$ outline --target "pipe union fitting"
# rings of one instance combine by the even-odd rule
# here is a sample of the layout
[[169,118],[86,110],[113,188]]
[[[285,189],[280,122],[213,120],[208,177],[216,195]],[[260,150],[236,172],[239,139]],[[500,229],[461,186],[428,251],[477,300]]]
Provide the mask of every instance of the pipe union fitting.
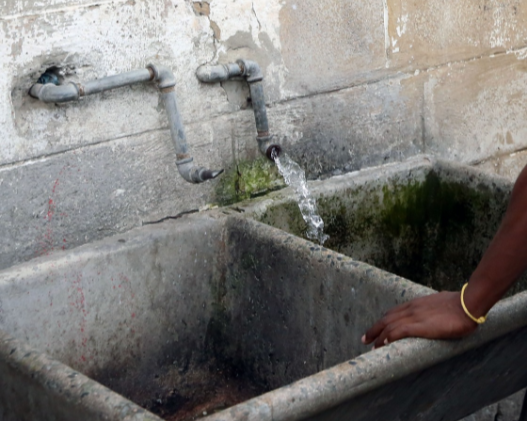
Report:
[[258,82],[263,80],[263,74],[259,65],[259,64],[254,61],[248,60],[240,59],[235,62],[242,68],[243,73],[242,76],[244,76],[248,83]]
[[151,70],[154,74],[154,79],[158,84],[159,89],[164,89],[174,87],[176,84],[176,80],[173,72],[169,69],[163,66],[157,66],[152,64],[148,64],[147,69]]

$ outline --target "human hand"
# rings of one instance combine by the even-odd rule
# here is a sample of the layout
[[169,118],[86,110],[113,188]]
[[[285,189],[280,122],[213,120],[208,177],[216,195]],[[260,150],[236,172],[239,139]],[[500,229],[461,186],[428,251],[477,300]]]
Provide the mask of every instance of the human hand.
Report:
[[461,305],[460,292],[441,292],[411,300],[390,310],[372,327],[366,333],[361,339],[364,344],[374,343],[374,349],[407,337],[417,337],[431,339],[449,339],[465,337],[477,329],[477,324],[466,315]]

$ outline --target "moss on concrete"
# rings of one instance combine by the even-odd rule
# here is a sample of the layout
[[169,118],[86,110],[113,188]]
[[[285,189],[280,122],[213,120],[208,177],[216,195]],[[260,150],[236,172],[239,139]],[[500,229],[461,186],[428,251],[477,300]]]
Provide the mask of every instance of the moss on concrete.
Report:
[[[462,182],[431,171],[423,175],[391,180],[385,183],[374,182],[342,191],[337,195],[321,197],[317,200],[319,211],[325,222],[325,231],[330,237],[325,246],[422,284],[438,289],[457,289],[472,273],[496,230],[506,206],[507,192],[494,191],[485,184],[469,183],[466,179]],[[305,225],[295,203],[291,203],[284,206],[269,209],[261,221],[280,228],[302,237]]]
[[218,182],[215,194],[215,201],[221,205],[228,205],[254,197],[262,195],[270,191],[275,190],[284,186],[284,182],[274,163],[263,157],[260,157],[252,161],[241,161],[232,167],[227,169]]

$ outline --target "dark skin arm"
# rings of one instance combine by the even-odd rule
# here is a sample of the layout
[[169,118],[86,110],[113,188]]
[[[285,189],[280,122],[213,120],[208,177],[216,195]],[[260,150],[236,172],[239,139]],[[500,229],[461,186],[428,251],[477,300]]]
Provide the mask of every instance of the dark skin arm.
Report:
[[[516,181],[506,213],[498,231],[470,279],[464,294],[464,302],[470,313],[477,318],[487,314],[494,304],[499,301],[513,284],[527,269],[527,165]],[[418,337],[432,339],[449,339],[465,337],[477,329],[477,324],[466,315],[461,305],[460,292],[449,292],[445,291],[412,300],[390,310],[371,328],[366,333],[362,339],[365,344],[373,343],[375,348],[408,337]]]

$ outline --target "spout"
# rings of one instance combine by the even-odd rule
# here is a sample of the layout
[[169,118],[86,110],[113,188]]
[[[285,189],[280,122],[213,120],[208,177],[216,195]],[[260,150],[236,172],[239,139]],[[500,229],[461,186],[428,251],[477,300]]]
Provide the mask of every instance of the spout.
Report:
[[282,150],[281,146],[274,141],[275,136],[268,136],[264,137],[257,137],[260,152],[266,156],[269,160],[274,161],[276,157],[280,154]]
[[224,170],[210,170],[203,167],[196,167],[193,163],[193,158],[188,158],[176,162],[180,175],[187,181],[193,183],[201,183],[215,178],[222,174]]

